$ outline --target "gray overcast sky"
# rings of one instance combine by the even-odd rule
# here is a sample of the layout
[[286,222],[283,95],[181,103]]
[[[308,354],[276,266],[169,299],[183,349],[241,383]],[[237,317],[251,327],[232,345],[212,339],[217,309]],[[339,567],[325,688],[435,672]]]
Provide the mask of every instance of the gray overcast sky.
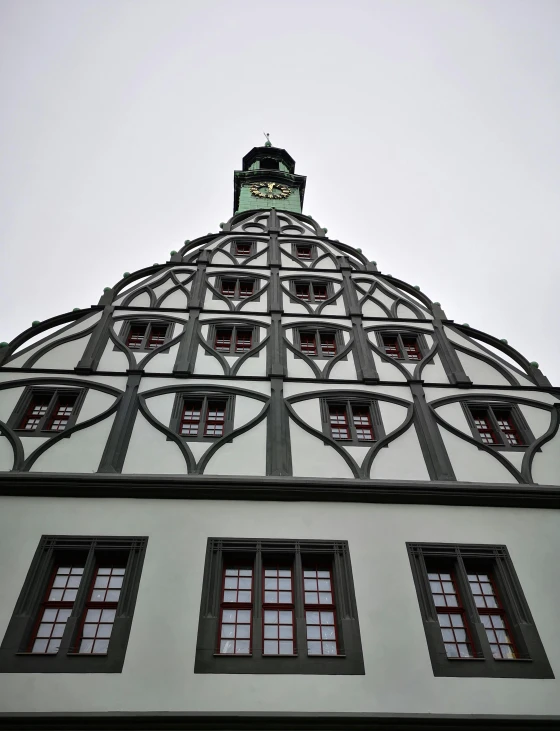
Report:
[[260,0],[0,0],[0,239],[2,250],[0,281],[0,340],[10,340],[33,321],[97,303],[103,287],[113,285],[124,272],[165,260],[185,240],[213,231],[232,214],[233,174],[245,153],[264,142],[263,131],[296,159],[296,172],[308,176],[305,208],[337,239],[360,248],[385,271],[417,285],[444,307],[448,317],[506,338],[560,386],[560,350],[558,304],[560,189],[560,2],[556,0]]

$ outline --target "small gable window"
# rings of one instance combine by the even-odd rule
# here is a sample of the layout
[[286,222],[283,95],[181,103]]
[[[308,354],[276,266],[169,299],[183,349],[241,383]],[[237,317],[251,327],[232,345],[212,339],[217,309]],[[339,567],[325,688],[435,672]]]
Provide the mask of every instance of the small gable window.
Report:
[[488,404],[469,404],[466,408],[466,414],[474,437],[483,444],[501,449],[523,449],[534,439],[524,418],[516,405]]
[[226,354],[241,354],[251,350],[253,345],[254,333],[254,328],[243,326],[234,325],[230,326],[216,326],[213,339],[214,350]]
[[384,333],[379,335],[379,343],[386,355],[396,360],[411,361],[416,362],[422,360],[427,348],[425,341],[422,335],[405,333]]
[[378,404],[373,401],[364,401],[351,399],[329,400],[323,403],[322,407],[323,425],[323,432],[335,440],[356,445],[363,445],[379,440],[384,434]]
[[306,328],[298,331],[295,337],[296,345],[299,338],[299,348],[301,352],[311,357],[328,359],[334,357],[344,346],[343,336],[341,331],[316,329],[310,329]]
[[316,248],[313,244],[301,243],[303,244],[295,243],[292,246],[292,255],[298,259],[305,260],[309,261],[316,258]]
[[179,394],[174,407],[171,428],[177,433],[188,440],[200,440],[205,441],[218,439],[233,430],[233,398],[229,396],[215,395],[189,395]]
[[296,297],[299,299],[310,302],[319,302],[328,299],[328,297],[332,296],[332,283],[301,281],[295,281],[293,284],[293,291]]
[[235,256],[240,257],[246,257],[251,256],[254,252],[254,246],[255,242],[249,241],[244,241],[240,242],[236,242],[233,247],[233,252]]
[[258,291],[257,281],[254,279],[222,277],[219,282],[218,291],[224,296],[230,299],[239,300],[249,298]]
[[9,425],[16,430],[24,432],[26,436],[51,436],[55,433],[63,431],[75,424],[79,409],[83,400],[84,393],[83,389],[76,390],[58,389],[42,389],[30,388],[25,391],[9,421]]
[[129,321],[123,325],[123,339],[128,348],[144,352],[153,350],[159,347],[169,340],[171,336],[173,326],[169,323],[163,322],[145,322]]

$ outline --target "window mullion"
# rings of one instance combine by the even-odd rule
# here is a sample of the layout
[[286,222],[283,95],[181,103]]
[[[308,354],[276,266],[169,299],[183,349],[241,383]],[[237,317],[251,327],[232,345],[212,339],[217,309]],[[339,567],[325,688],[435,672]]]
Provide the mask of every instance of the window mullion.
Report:
[[152,327],[152,323],[148,321],[147,325],[146,330],[141,346],[141,350],[147,350],[151,335]]
[[346,404],[346,408],[347,420],[349,428],[351,439],[351,443],[357,442],[357,435],[354,422],[354,417],[352,407],[352,402],[347,400]]
[[75,646],[77,639],[77,634],[80,627],[88,596],[91,586],[95,569],[96,558],[95,553],[95,543],[91,543],[84,566],[84,570],[76,598],[73,605],[71,614],[68,619],[62,639],[59,652],[62,654],[75,652]]
[[463,606],[466,614],[471,636],[475,644],[475,650],[478,655],[483,655],[484,659],[492,661],[493,658],[486,632],[475,603],[468,578],[468,573],[464,564],[463,558],[459,552],[456,558],[456,573],[460,591],[463,601]]
[[259,545],[256,552],[254,562],[253,594],[252,595],[253,604],[252,615],[252,637],[251,652],[253,656],[262,655],[264,646],[262,624],[264,595],[263,590],[263,564],[261,547]]
[[509,448],[510,446],[509,442],[505,435],[500,428],[494,413],[494,407],[489,405],[487,411],[495,436],[500,441],[501,445]]
[[401,357],[403,360],[408,361],[409,359],[408,354],[404,346],[404,342],[402,337],[402,333],[397,332],[396,335],[398,346],[400,351]]
[[34,431],[36,432],[40,432],[46,429],[46,426],[49,422],[51,418],[53,410],[55,409],[58,399],[59,390],[55,389],[52,396],[44,415]]

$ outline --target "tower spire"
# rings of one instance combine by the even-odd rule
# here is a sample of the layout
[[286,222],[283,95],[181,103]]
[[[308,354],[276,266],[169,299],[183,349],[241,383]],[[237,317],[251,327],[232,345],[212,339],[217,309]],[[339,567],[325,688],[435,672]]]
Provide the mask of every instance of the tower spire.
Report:
[[270,133],[263,133],[266,138],[265,147],[271,147],[272,145],[269,138],[270,137]]

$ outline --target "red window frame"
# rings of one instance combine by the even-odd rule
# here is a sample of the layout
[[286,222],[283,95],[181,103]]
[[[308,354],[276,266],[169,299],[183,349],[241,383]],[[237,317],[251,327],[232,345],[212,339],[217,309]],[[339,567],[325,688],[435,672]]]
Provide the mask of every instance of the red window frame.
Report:
[[[57,654],[64,631],[72,610],[83,575],[84,566],[77,566],[70,560],[67,564],[57,564],[53,569],[46,592],[43,597],[27,650],[30,654]],[[57,592],[61,592],[61,598],[52,598]]]
[[75,408],[77,399],[77,394],[73,393],[65,393],[59,392],[56,398],[55,404],[51,411],[45,430],[48,431],[63,431],[67,426],[69,420]]
[[206,413],[204,429],[204,436],[209,437],[218,438],[223,436],[225,431],[225,422],[227,403],[226,401],[219,399],[208,399],[206,407]]
[[47,413],[50,405],[56,392],[52,391],[50,392],[35,392],[31,394],[30,402],[20,423],[18,429],[29,431],[35,431]]
[[262,621],[263,655],[271,656],[288,655],[296,655],[296,643],[294,613],[295,609],[294,586],[294,572],[293,567],[286,564],[271,564],[267,562],[262,568]]
[[239,283],[239,298],[246,298],[252,296],[254,293],[255,282],[251,280],[240,280]]
[[100,565],[96,567],[88,592],[88,599],[85,605],[74,652],[80,654],[106,655],[108,651],[111,636],[126,570],[124,566],[111,564],[110,566]]
[[252,248],[252,243],[238,242],[235,246],[235,256],[250,256]]
[[488,410],[484,408],[476,408],[471,410],[472,419],[481,439],[482,443],[492,445],[501,444],[495,433]]
[[126,346],[132,349],[140,349],[146,335],[148,327],[148,324],[135,323],[131,323],[128,335],[126,341]]
[[420,350],[417,338],[414,336],[402,336],[402,339],[404,350],[410,360],[418,361],[422,360],[422,354]]
[[183,402],[182,409],[182,413],[179,424],[179,434],[182,436],[197,436],[199,431],[203,406],[203,399],[188,399]]
[[236,284],[236,280],[230,279],[221,279],[221,294],[227,297],[231,297],[231,298],[235,297]]
[[216,331],[214,346],[215,350],[222,352],[230,352],[233,332],[233,328],[217,328]]
[[466,659],[475,657],[475,647],[472,638],[469,624],[453,571],[443,568],[428,569],[428,578],[431,592],[439,623],[446,652],[448,658],[457,658]]
[[508,621],[506,612],[503,606],[492,576],[488,571],[471,573],[467,571],[469,585],[479,615],[484,626],[493,656],[497,659],[517,659],[519,655]]
[[317,351],[316,338],[315,333],[311,332],[300,332],[300,348],[302,352],[308,355],[317,355]]
[[295,249],[296,257],[300,259],[312,259],[312,245],[296,245]]
[[386,355],[392,358],[397,359],[402,359],[402,355],[400,351],[398,340],[397,336],[391,336],[383,335],[382,338],[385,351]]
[[296,283],[295,288],[295,293],[297,298],[308,301],[310,298],[310,285],[307,283]]
[[321,350],[323,357],[334,357],[337,352],[335,333],[326,333],[320,332],[319,335],[320,340]]
[[510,446],[525,446],[525,442],[518,429],[511,411],[507,409],[498,409],[494,408],[493,411],[494,417],[501,433]]
[[[304,564],[303,569],[303,591],[306,632],[307,652],[309,656],[335,656],[339,654],[339,646],[333,576],[331,567],[317,564]],[[329,581],[329,589],[325,591],[324,584]],[[315,589],[310,585],[315,582]],[[311,649],[320,651],[310,652]],[[323,590],[320,588],[323,581]]]
[[320,300],[327,300],[327,286],[324,284],[317,284],[313,283],[313,295],[315,301]]
[[[241,655],[248,656],[252,654],[252,637],[254,578],[254,568],[247,565],[224,565],[220,601],[220,617],[217,642],[216,654],[229,655]],[[237,588],[231,588],[236,579]],[[250,588],[245,588],[248,582]],[[230,646],[233,651],[228,651]],[[233,645],[227,645],[233,641]],[[238,642],[240,649],[238,653]],[[240,581],[249,579],[250,581]]]
[[250,350],[252,346],[252,342],[253,332],[251,329],[236,329],[235,348],[235,353],[241,353],[246,352]]
[[351,434],[348,419],[347,409],[346,405],[332,404],[328,404],[329,416],[329,422],[331,431],[331,435],[333,439],[342,441],[351,440]]
[[146,345],[146,349],[154,349],[164,344],[167,335],[168,329],[168,325],[162,325],[155,323],[150,325],[150,331],[148,339]]
[[360,441],[374,441],[375,437],[373,427],[370,408],[365,404],[351,404],[353,424],[356,434],[356,438]]

